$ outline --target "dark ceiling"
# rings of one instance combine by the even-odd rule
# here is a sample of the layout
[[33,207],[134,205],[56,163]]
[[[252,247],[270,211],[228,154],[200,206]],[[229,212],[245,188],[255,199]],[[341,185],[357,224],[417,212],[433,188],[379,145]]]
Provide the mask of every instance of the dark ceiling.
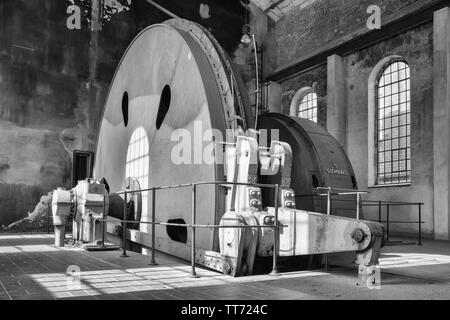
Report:
[[[230,53],[232,52],[239,43],[242,33],[242,27],[245,23],[246,9],[240,4],[240,0],[155,0],[155,2],[182,18],[197,22],[209,29],[223,47]],[[169,17],[144,0],[132,0],[130,13],[132,13],[139,29],[143,28],[149,25],[167,20]]]

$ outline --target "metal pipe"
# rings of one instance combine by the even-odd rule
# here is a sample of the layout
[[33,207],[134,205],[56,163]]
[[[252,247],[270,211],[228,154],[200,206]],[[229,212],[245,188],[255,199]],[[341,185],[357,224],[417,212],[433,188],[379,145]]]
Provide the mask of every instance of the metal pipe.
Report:
[[[327,215],[331,215],[331,196],[332,188],[328,188],[327,193]],[[325,253],[325,271],[329,270],[328,269],[328,254]]]
[[329,190],[340,191],[356,193],[357,192],[366,193],[370,193],[370,191],[366,190],[362,190],[348,189],[342,188],[324,187],[317,187],[316,190],[324,190],[328,191]]
[[390,218],[390,205],[387,205],[387,219],[386,219],[387,221],[386,240],[389,241],[389,228],[390,220],[389,222]]
[[146,0],[147,2],[155,7],[159,10],[171,17],[174,18],[181,18],[170,11],[166,9],[160,5],[151,0]]
[[422,204],[419,204],[419,233],[418,237],[419,235],[419,240],[418,245],[423,245],[422,240],[422,211],[421,207],[422,209]]
[[155,218],[156,214],[155,209],[155,204],[156,190],[152,190],[152,234],[152,246],[151,251],[152,249],[151,256],[151,260],[150,265],[155,265],[157,264],[155,260],[155,238],[156,240],[155,233]]
[[328,188],[327,195],[327,215],[331,215],[331,188]]
[[[327,195],[327,215],[331,215],[331,194],[332,188],[328,188]],[[325,253],[325,257],[324,255],[325,261],[325,271],[327,271],[328,267],[328,254]]]
[[95,239],[96,226],[95,225],[96,219],[92,216],[94,215],[90,215],[90,225],[92,229],[92,231],[89,236],[89,243],[93,243]]
[[82,244],[84,240],[83,238],[84,232],[84,227],[85,223],[83,217],[81,217],[80,220],[81,220],[80,227],[78,231],[78,236],[77,243],[80,244],[80,243]]
[[378,204],[378,209],[379,223],[381,223],[382,217],[382,212],[381,201],[379,201]]
[[256,89],[256,93],[255,110],[256,108],[255,114],[256,112],[255,119],[255,130],[257,130],[259,111],[259,74],[258,55],[256,41],[255,36],[252,32],[252,39],[254,50],[255,61],[256,85],[255,84]]
[[103,248],[105,246],[106,238],[106,204],[105,195],[103,195],[103,212],[102,217],[104,221],[103,220],[102,227],[102,244]]
[[[222,185],[226,186],[226,185],[249,186],[265,188],[274,188],[277,186],[274,184],[249,183],[239,182],[217,181],[202,181],[194,183],[197,185]],[[133,190],[128,190],[126,191],[128,194],[138,193],[156,190],[175,189],[191,187],[192,183],[188,184],[183,184],[167,186],[154,187],[145,189]],[[124,195],[125,191],[124,191],[113,193],[116,195]]]
[[125,192],[124,194],[124,198],[123,217],[123,226],[122,224],[123,231],[122,248],[122,252],[121,257],[128,257],[127,253],[126,252],[126,238],[127,220],[127,192]]
[[358,192],[357,197],[357,206],[356,219],[359,220],[360,218],[360,195]]
[[198,277],[195,270],[195,252],[196,232],[195,228],[196,214],[196,194],[197,186],[194,182],[192,185],[192,226],[192,231],[191,252],[191,273],[190,277],[194,278],[198,278]]
[[[156,222],[153,224],[158,225],[167,226],[184,227],[191,228],[195,226],[197,228],[223,229],[230,228],[244,228],[242,229],[251,228],[272,228],[273,230],[273,226],[261,225],[212,225],[186,224],[172,223]],[[146,221],[148,222],[142,221],[126,220],[127,223],[135,223],[148,224],[152,224],[152,222]],[[288,227],[288,225],[284,225],[280,224],[279,227]],[[117,223],[117,221],[106,221],[112,223]],[[122,222],[125,220],[120,220],[118,221]],[[236,220],[232,219],[230,220],[234,221]],[[410,222],[413,223],[417,223],[415,222]],[[97,220],[101,220],[103,219],[99,219]],[[228,219],[223,219],[226,220]]]
[[273,267],[272,271],[269,275],[278,275],[278,261],[279,237],[278,214],[278,209],[279,189],[279,185],[277,184],[275,188],[275,210],[274,214],[275,218],[274,225],[274,238],[273,259]]
[[49,215],[50,211],[50,204],[47,204],[47,234],[50,234],[50,213]]
[[[420,203],[415,202],[404,202],[386,201],[370,200],[366,200],[363,202],[370,203],[374,203],[378,204],[380,202],[384,205],[417,205]],[[425,203],[421,203],[423,206],[424,204]]]
[[[392,224],[418,224],[418,221],[400,221],[390,220],[389,223]],[[387,221],[380,221],[383,223],[387,223]],[[369,221],[371,221],[370,219]]]
[[[241,163],[240,157],[241,153],[240,152],[240,145],[239,140],[236,145],[235,162],[235,166],[233,176],[233,181],[237,181],[239,176],[240,166],[240,161]],[[236,205],[236,198],[237,190],[238,186],[234,185],[232,188],[231,198],[230,205],[230,211],[235,211]]]

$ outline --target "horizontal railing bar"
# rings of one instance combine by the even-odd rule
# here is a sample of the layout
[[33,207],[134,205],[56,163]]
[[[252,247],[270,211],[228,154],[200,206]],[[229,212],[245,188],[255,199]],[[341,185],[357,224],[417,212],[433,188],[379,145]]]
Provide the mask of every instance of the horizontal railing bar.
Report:
[[248,183],[239,182],[217,181],[199,181],[194,183],[174,185],[153,187],[144,189],[137,190],[133,190],[121,191],[110,194],[103,196],[119,195],[126,194],[139,193],[151,191],[156,190],[160,190],[175,189],[191,187],[195,185],[230,185],[245,186],[249,186],[265,188],[276,188],[276,184],[270,184]]
[[[394,203],[384,202],[386,203],[381,203],[381,207],[382,206],[416,206],[423,205],[425,204],[419,203]],[[363,206],[365,206],[370,207],[368,206],[374,207],[378,207],[380,204],[379,204],[373,202],[366,204],[363,204]]]
[[231,142],[217,141],[213,142],[216,144],[225,145],[230,145],[235,146],[236,144]]
[[[194,228],[192,227],[199,228],[212,228],[216,229],[225,228],[272,228],[272,229],[276,226],[270,225],[272,226],[253,225],[229,226],[213,225],[181,224],[174,223],[152,222],[143,221],[121,220],[110,220],[98,219],[98,221],[100,221],[110,223],[139,223],[152,225],[153,223],[154,225],[173,226],[185,227]],[[288,227],[287,225],[280,225],[277,227],[281,228]]]
[[386,204],[393,205],[391,204],[410,205],[424,205],[424,203],[420,202],[406,202],[390,201],[386,201],[368,200],[363,200],[363,202],[371,203],[375,203],[377,204],[381,202],[381,204]]
[[[361,204],[364,206],[379,206],[380,203],[382,206],[393,205],[405,205],[411,206],[424,205],[424,203],[404,202],[389,202],[385,201],[369,200],[361,200]],[[317,195],[297,195],[294,197],[299,198],[317,198],[321,200],[323,199],[321,195],[315,194]],[[348,202],[356,202],[356,200],[352,199],[332,198],[333,201]],[[338,195],[336,194],[330,194],[333,195]]]
[[167,186],[162,186],[149,188],[137,190],[133,190],[121,191],[107,195],[104,196],[119,195],[137,193],[139,193],[156,190],[157,190],[177,189],[190,187],[194,184],[190,183],[192,184],[183,184]]
[[[393,221],[389,220],[389,223],[396,223],[400,224],[402,223],[409,224],[407,223],[414,224],[425,224],[425,221],[420,221],[422,222],[416,221]],[[387,221],[370,220],[365,219],[368,221],[372,221],[382,223],[387,223]]]
[[[358,195],[369,194],[366,192],[360,191],[362,192],[350,192],[334,193],[330,193],[330,196],[349,195],[356,195],[360,194]],[[328,196],[328,194],[317,194],[317,196]]]
[[204,182],[197,182],[194,184],[199,185],[229,185],[246,186],[250,186],[266,188],[276,188],[277,185],[275,184],[269,184],[249,183],[234,182],[222,181],[206,181]]
[[333,191],[333,190],[337,191],[354,192],[361,192],[370,193],[370,191],[366,190],[360,190],[350,189],[342,188],[324,187],[317,187],[316,190],[328,190]]

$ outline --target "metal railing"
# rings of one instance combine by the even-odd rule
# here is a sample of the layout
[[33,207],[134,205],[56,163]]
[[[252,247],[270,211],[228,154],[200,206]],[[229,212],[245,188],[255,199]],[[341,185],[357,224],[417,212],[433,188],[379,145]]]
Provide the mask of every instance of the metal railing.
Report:
[[[286,227],[278,223],[278,210],[279,208],[278,201],[280,189],[280,184],[237,183],[239,182],[213,181],[207,181],[203,182],[196,182],[185,184],[166,186],[161,186],[138,190],[126,190],[103,196],[103,218],[99,220],[103,221],[103,234],[102,236],[103,244],[105,243],[106,225],[107,222],[115,223],[119,222],[122,223],[122,250],[121,257],[128,257],[126,250],[127,232],[127,223],[138,223],[151,225],[152,230],[151,251],[151,258],[150,265],[156,265],[155,254],[155,229],[156,225],[192,228],[191,239],[191,255],[190,259],[191,267],[190,277],[198,277],[195,269],[196,243],[196,229],[241,228],[239,229],[252,228],[272,228],[274,232],[274,243],[272,267],[271,275],[278,275],[279,236],[280,228]],[[219,186],[223,187],[236,186],[245,186],[274,189],[275,202],[274,219],[274,225],[204,225],[196,224],[197,212],[197,187],[204,185],[215,185],[216,191]],[[165,190],[185,188],[191,187],[191,224],[170,223],[156,221],[156,192],[160,190]],[[128,208],[126,204],[128,199],[128,195],[138,193],[143,193],[146,192],[152,192],[151,209],[151,221],[132,221],[127,219],[128,213]],[[123,195],[125,203],[123,211],[123,219],[118,219],[115,221],[109,221],[106,216],[105,205],[105,197],[113,195]]]
[[[423,245],[422,236],[422,226],[425,222],[422,219],[422,206],[424,206],[424,203],[418,202],[419,203],[409,202],[402,202],[366,200],[362,205],[364,207],[378,207],[378,220],[372,220],[377,222],[386,224],[386,241],[389,242],[390,240],[390,224],[418,224],[418,241],[417,245]],[[396,206],[417,206],[418,210],[418,221],[399,221],[401,220],[393,221],[391,219],[390,208]],[[382,216],[382,207],[386,207],[386,219],[387,220],[383,221]]]
[[325,190],[328,192],[325,194],[317,194],[320,196],[327,196],[327,215],[331,215],[332,196],[335,195],[341,196],[344,195],[356,195],[357,197],[356,215],[356,219],[360,220],[361,200],[361,195],[365,194],[369,194],[371,192],[365,191],[356,190],[348,189],[337,188],[325,187],[318,187],[317,190]]
[[[315,189],[321,191],[322,190],[327,192],[325,194],[319,193],[318,196],[326,196],[327,198],[327,209],[326,213],[327,215],[331,215],[332,205],[332,196],[335,195],[341,196],[344,195],[355,195],[357,196],[357,200],[356,217],[358,221],[360,218],[360,197],[362,194],[366,194],[370,193],[367,191],[363,191],[348,189],[337,188],[327,187],[319,187]],[[328,254],[324,254],[325,260],[325,270],[329,269],[328,268]]]
[[[425,204],[421,202],[401,202],[391,201],[369,200],[361,200],[361,195],[368,194],[371,192],[365,191],[346,189],[324,187],[320,187],[316,190],[322,191],[326,191],[326,193],[321,193],[313,195],[295,196],[302,198],[309,197],[311,198],[327,196],[327,214],[331,214],[331,210],[333,201],[350,202],[356,202],[356,218],[360,220],[360,213],[363,207],[378,207],[378,220],[364,219],[369,221],[373,221],[386,224],[386,241],[390,242],[390,230],[391,224],[418,224],[418,234],[417,236],[418,240],[417,245],[423,245],[422,226],[425,222],[422,219],[422,207]],[[391,214],[390,209],[394,206],[417,206],[418,210],[418,221],[411,221],[391,220]],[[356,195],[356,200],[346,199],[333,199],[332,196],[342,196],[345,195]],[[382,220],[382,208],[386,207],[386,220]]]

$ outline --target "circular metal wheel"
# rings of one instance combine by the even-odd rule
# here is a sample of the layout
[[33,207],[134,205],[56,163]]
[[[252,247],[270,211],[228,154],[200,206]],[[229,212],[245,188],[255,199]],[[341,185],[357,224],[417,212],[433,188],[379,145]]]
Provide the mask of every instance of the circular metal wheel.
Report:
[[[317,196],[320,192],[315,188],[322,187],[327,187],[349,189],[357,189],[355,175],[350,162],[342,147],[328,132],[312,121],[276,113],[263,114],[259,119],[258,128],[268,130],[277,130],[279,134],[279,140],[289,143],[293,153],[291,177],[291,186],[296,195],[296,205],[297,209],[322,213],[326,213],[326,198]],[[355,208],[355,196],[342,196],[338,199],[349,201],[333,201],[333,215],[354,218]],[[277,176],[262,176],[262,183],[276,183]],[[262,198],[268,201],[267,205],[273,205],[273,195],[269,193]]]
[[[240,89],[230,84],[232,77],[223,57],[204,30],[194,23],[182,20],[172,20],[166,24],[153,25],[142,31],[133,41],[120,62],[109,91],[98,138],[94,174],[97,179],[105,177],[112,193],[120,191],[126,178],[136,177],[143,191],[149,187],[191,183],[197,181],[224,181],[224,165],[204,161],[204,154],[214,148],[218,131],[225,142],[227,130],[247,129],[246,116],[251,113],[245,101],[233,97]],[[173,221],[191,223],[192,188],[182,188],[170,190],[157,190],[155,201],[156,221],[163,222]],[[197,224],[217,224],[224,212],[225,192],[212,186],[199,186],[196,199]],[[176,233],[185,234],[186,229],[179,226],[177,230],[156,226],[157,248],[183,258],[189,258],[191,233],[187,237],[178,237]],[[202,229],[197,232],[197,247],[207,250],[218,250],[217,236],[213,230]],[[151,221],[152,192],[142,191],[142,221]],[[140,223],[140,230],[150,234],[150,225]],[[211,130],[215,130],[215,138],[210,136]]]
[[200,25],[188,20],[180,19],[172,19],[165,22],[167,24],[179,30],[187,33],[194,38],[207,55],[216,77],[217,84],[221,90],[223,103],[229,109],[235,109],[231,111],[226,110],[229,121],[233,121],[233,113],[237,117],[236,121],[239,126],[246,130],[254,127],[254,116],[251,108],[251,104],[247,93],[247,89],[239,73],[236,69],[230,58],[217,41],[207,29]]

